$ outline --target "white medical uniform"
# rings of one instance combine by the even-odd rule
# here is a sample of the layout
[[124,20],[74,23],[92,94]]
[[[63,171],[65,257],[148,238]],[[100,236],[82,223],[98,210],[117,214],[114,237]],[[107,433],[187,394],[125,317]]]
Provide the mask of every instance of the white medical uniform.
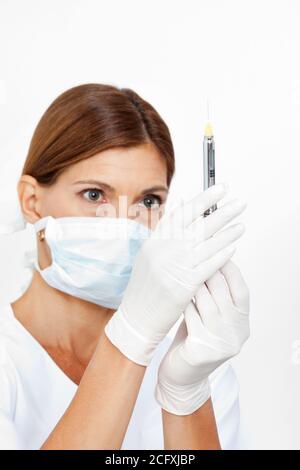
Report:
[[[43,347],[16,318],[10,304],[0,305],[0,449],[39,449],[45,441],[73,399],[78,386],[62,371]],[[158,367],[172,340],[168,335],[157,348],[152,361],[146,370],[121,449],[164,449],[161,409],[154,397],[154,392]],[[230,363],[226,362],[211,375],[212,399],[222,449],[248,448],[240,421],[240,416],[237,379]],[[78,433],[84,433],[84,429],[78,428]]]

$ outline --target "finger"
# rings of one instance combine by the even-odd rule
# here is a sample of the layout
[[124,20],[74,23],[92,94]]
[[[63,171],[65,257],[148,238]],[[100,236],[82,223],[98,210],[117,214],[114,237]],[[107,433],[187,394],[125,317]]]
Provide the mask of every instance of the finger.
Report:
[[216,327],[216,323],[219,322],[220,313],[218,307],[210,293],[205,283],[200,286],[200,287],[195,296],[195,301],[196,307],[201,317],[203,324],[211,331],[215,331]]
[[207,239],[215,234],[216,232],[224,227],[233,219],[239,215],[243,212],[247,205],[245,202],[238,199],[234,199],[220,207],[206,217],[199,220],[193,223],[189,228],[189,232],[193,234],[193,238],[196,242],[200,242]]
[[250,312],[249,311],[249,291],[246,283],[239,269],[236,265],[232,260],[228,260],[220,269],[228,285],[231,295],[233,302],[237,308],[246,313]]
[[229,304],[229,305],[233,303],[230,291],[227,283],[221,271],[221,270],[216,272],[213,276],[206,281],[207,288],[212,298],[218,307],[221,313],[227,309],[223,307]]
[[202,261],[199,265],[194,268],[195,273],[198,279],[199,285],[204,282],[208,279],[228,261],[233,255],[236,250],[235,246],[230,245],[225,248],[219,251],[214,255],[206,261]]
[[193,221],[203,215],[206,210],[215,204],[225,195],[227,190],[225,184],[218,184],[210,187],[196,196],[190,200],[181,204],[168,214],[168,222],[172,222],[174,224],[182,224],[183,229],[184,228],[191,224]]
[[199,264],[202,261],[208,260],[210,258],[219,251],[223,249],[241,237],[245,230],[244,224],[240,223],[231,226],[217,233],[212,237],[196,246],[193,251],[194,252],[193,257],[195,265]]
[[187,336],[187,329],[185,320],[183,319],[178,328],[175,335],[171,346],[170,349],[174,349],[177,345],[181,344]]
[[196,334],[197,331],[199,331],[199,328],[204,328],[204,325],[200,314],[193,301],[191,301],[186,308],[184,312],[184,316],[186,324],[187,329],[187,333],[191,335]]

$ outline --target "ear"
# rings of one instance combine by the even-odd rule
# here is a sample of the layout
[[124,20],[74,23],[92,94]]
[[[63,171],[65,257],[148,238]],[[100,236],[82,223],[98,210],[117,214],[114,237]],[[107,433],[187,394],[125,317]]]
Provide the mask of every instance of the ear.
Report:
[[40,186],[36,179],[29,175],[22,175],[19,180],[17,186],[18,195],[21,208],[26,221],[32,224],[41,218],[39,213],[40,199]]

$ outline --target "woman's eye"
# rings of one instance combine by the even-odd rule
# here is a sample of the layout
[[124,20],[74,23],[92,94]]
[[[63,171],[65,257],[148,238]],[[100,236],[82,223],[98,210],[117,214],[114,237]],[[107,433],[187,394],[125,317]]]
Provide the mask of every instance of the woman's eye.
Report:
[[153,208],[153,206],[160,206],[162,202],[162,199],[158,196],[152,195],[148,195],[150,196],[146,196],[143,200],[144,205],[148,208]]
[[102,191],[98,189],[90,189],[83,191],[83,197],[89,201],[93,201],[91,202],[97,201],[95,202],[99,201],[99,198],[101,194],[102,196]]

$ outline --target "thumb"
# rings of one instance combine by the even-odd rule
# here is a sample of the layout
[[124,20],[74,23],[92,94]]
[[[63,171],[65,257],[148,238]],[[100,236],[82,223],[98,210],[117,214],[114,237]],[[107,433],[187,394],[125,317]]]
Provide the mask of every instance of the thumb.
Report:
[[194,333],[199,330],[199,328],[204,327],[201,316],[193,300],[191,300],[191,301],[186,308],[184,312],[184,316],[187,328],[187,331],[188,335],[192,335]]

